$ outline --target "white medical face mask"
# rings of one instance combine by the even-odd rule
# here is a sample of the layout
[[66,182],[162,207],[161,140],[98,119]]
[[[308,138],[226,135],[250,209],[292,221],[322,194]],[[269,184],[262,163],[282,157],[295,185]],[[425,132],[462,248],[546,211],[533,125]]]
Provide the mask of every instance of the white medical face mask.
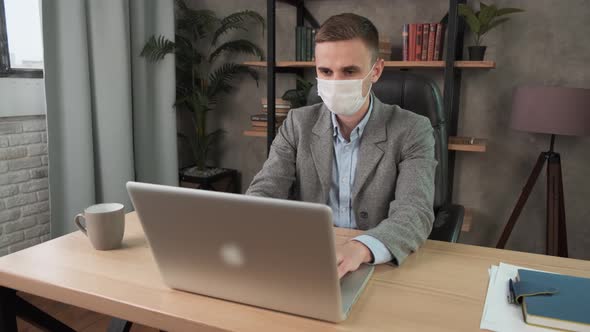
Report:
[[317,82],[318,94],[322,99],[324,103],[330,111],[338,115],[350,116],[358,112],[361,107],[365,102],[370,93],[371,87],[370,85],[366,96],[362,97],[362,91],[363,83],[371,74],[375,65],[374,64],[368,74],[363,79],[347,80],[327,80],[316,78]]

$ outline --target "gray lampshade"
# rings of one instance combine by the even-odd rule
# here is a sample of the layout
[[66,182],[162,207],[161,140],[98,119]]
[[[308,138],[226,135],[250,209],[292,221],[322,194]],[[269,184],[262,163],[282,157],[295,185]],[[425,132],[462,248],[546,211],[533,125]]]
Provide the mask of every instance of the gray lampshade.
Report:
[[511,126],[513,129],[530,132],[578,136],[590,135],[590,89],[554,87],[520,87],[514,92],[512,109]]

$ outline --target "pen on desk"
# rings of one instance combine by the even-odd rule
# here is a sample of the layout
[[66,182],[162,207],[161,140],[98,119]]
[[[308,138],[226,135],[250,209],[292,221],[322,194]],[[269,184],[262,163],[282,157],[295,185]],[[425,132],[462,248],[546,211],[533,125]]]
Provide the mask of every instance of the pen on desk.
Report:
[[516,303],[515,299],[514,286],[512,278],[510,278],[509,281],[509,289],[508,302],[512,304],[514,304]]

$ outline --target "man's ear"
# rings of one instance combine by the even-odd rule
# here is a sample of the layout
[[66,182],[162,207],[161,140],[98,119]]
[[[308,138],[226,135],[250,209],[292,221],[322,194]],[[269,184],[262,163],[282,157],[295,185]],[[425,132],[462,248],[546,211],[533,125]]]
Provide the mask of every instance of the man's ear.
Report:
[[383,72],[384,68],[384,61],[382,58],[378,58],[375,64],[373,71],[372,80],[371,78],[372,83],[376,83],[379,79]]

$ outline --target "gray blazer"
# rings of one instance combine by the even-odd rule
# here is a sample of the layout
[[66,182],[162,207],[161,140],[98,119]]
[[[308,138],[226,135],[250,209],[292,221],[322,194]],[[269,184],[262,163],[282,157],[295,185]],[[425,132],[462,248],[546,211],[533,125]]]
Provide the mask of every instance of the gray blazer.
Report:
[[[401,264],[409,254],[420,247],[431,232],[433,223],[434,179],[437,162],[435,158],[433,129],[427,118],[393,105],[386,105],[374,97],[374,108],[361,138],[356,172],[352,190],[352,204],[358,228],[382,242],[392,254],[395,263]],[[327,204],[330,188],[332,164],[334,156],[333,131],[330,112],[322,102],[290,111],[272,144],[269,156],[259,173],[255,176],[246,193],[250,195],[288,199]]]

